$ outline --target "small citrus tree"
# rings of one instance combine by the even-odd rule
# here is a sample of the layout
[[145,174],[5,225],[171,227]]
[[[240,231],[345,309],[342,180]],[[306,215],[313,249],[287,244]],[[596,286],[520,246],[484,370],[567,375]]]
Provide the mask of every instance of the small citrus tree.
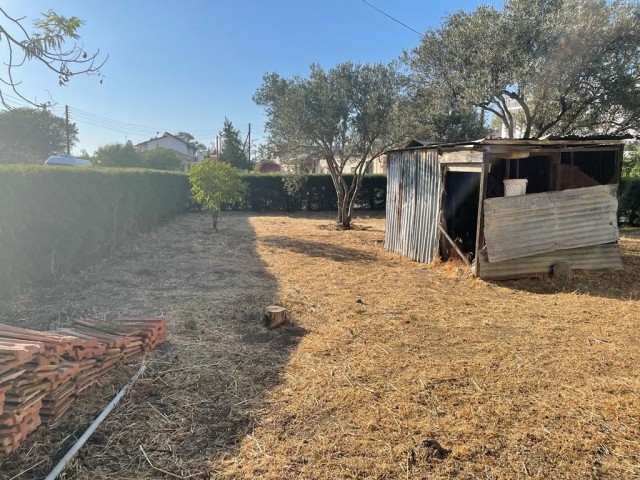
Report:
[[202,205],[211,213],[214,231],[217,232],[217,224],[218,216],[224,203],[233,204],[243,200],[246,192],[246,186],[239,176],[236,170],[229,164],[211,159],[195,164],[187,174],[191,183],[191,191],[195,200]]

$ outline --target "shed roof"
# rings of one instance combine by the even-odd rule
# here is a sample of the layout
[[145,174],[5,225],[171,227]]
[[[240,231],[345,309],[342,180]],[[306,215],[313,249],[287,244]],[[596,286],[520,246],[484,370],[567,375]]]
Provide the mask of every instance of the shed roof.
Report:
[[622,136],[604,135],[580,136],[571,135],[573,136],[551,136],[538,139],[518,139],[486,138],[465,142],[443,143],[430,142],[427,140],[411,140],[405,147],[389,150],[389,152],[397,152],[410,150],[433,149],[452,149],[456,150],[471,149],[483,149],[484,146],[493,146],[521,148],[524,147],[546,147],[548,148],[590,146],[605,146],[622,145],[622,141],[633,137],[629,135]]

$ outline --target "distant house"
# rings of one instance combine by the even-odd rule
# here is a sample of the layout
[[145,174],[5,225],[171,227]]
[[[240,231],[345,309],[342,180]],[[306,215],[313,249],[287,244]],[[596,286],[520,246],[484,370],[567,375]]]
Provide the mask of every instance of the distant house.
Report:
[[[387,174],[387,159],[386,155],[383,155],[373,160],[366,169],[366,173],[373,174]],[[326,160],[322,159],[316,163],[314,173],[327,174],[329,173],[329,169]],[[354,173],[358,162],[356,159],[350,160],[345,164],[344,173]]]
[[[276,157],[273,161],[281,165],[282,172],[293,172],[302,165],[302,170],[307,173],[322,174],[329,174],[329,169],[326,160],[322,159],[307,159],[299,161],[291,160],[286,160]],[[365,172],[369,174],[387,174],[387,158],[385,154],[371,161]],[[356,159],[351,159],[346,162],[343,172],[345,174],[350,174],[354,173],[358,162]]]
[[162,148],[174,151],[182,162],[183,166],[183,170],[188,170],[190,165],[197,161],[198,161],[196,150],[194,146],[174,135],[164,131],[164,134],[160,136],[140,143],[134,146],[138,152],[142,153],[153,150],[157,148]]

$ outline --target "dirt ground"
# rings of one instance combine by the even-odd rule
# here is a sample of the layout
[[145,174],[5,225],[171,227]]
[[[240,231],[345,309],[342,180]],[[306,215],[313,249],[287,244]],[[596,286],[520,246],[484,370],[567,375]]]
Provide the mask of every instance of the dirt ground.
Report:
[[[328,228],[332,215],[253,215],[224,213],[217,236],[212,236],[206,214],[188,214],[141,238],[115,256],[59,281],[53,288],[39,289],[0,305],[0,321],[49,329],[81,316],[167,315],[170,344],[147,358],[149,370],[88,443],[62,477],[72,479],[205,478],[326,479],[349,478],[411,478],[516,479],[520,478],[623,479],[640,476],[640,230],[623,230],[624,271],[580,274],[562,285],[546,279],[493,283],[473,279],[456,263],[434,266],[418,264],[383,250],[384,219],[357,218],[358,230],[336,231]],[[42,478],[135,370],[136,364],[122,368],[88,397],[78,400],[65,420],[52,429],[40,428],[14,456],[0,464],[0,479]],[[290,311],[294,324],[272,332],[259,323],[263,306],[279,302]]]

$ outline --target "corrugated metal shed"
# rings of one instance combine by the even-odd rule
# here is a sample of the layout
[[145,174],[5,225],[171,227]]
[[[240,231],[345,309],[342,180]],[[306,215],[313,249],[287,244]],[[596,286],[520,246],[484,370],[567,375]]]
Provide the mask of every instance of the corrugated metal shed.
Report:
[[[623,146],[620,137],[594,136],[535,139],[484,139],[465,143],[433,144],[423,141],[415,141],[400,149],[389,151],[385,248],[420,262],[431,262],[442,254],[444,258],[474,258],[473,273],[485,279],[505,279],[547,274],[555,263],[567,262],[576,270],[622,268],[618,240],[616,191],[620,176]],[[503,180],[527,178],[529,194],[503,198]],[[440,250],[439,239],[445,242]]]
[[437,152],[433,150],[390,152],[388,159],[388,178],[385,250],[400,253],[416,261],[429,263],[435,259],[438,248],[438,220],[441,192],[441,173]]
[[499,262],[489,263],[486,250],[481,251],[478,257],[480,265],[480,275],[483,280],[499,280],[525,278],[537,275],[548,275],[554,265],[560,262],[568,262],[572,269],[579,270],[605,269],[618,270],[623,268],[618,243],[612,243],[557,251]]
[[547,192],[511,197],[492,198],[484,200],[484,228],[489,262],[497,262],[555,251],[615,242],[619,239],[616,214],[617,212],[616,185],[600,185],[591,187],[554,192]]

